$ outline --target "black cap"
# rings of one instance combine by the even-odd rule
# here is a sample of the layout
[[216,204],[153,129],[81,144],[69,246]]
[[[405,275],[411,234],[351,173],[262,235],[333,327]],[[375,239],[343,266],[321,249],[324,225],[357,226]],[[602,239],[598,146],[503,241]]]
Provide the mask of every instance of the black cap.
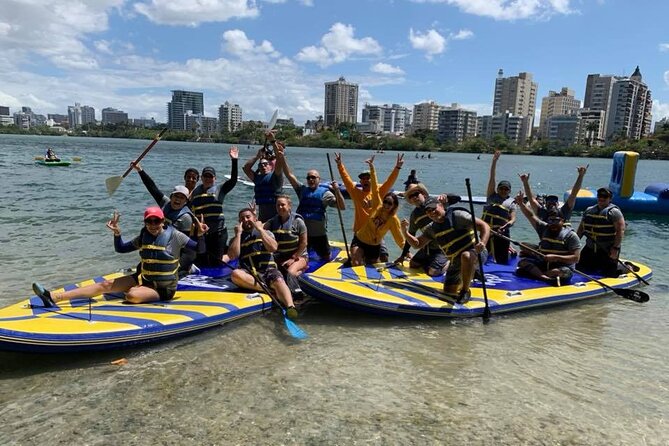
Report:
[[216,174],[215,169],[212,167],[208,166],[202,169],[202,176],[204,176],[206,174],[210,174],[214,176],[215,178]]
[[499,182],[497,186],[498,188],[503,187],[505,187],[509,189],[510,191],[511,187],[511,183],[510,182],[506,180],[503,180]]
[[610,197],[614,196],[613,195],[610,189],[606,188],[607,187],[602,187],[597,190],[597,195],[604,194]]
[[546,195],[544,199],[547,202],[557,202],[559,201],[559,197],[556,195]]
[[429,210],[436,209],[438,204],[440,203],[438,199],[434,197],[428,197],[423,204],[424,209]]

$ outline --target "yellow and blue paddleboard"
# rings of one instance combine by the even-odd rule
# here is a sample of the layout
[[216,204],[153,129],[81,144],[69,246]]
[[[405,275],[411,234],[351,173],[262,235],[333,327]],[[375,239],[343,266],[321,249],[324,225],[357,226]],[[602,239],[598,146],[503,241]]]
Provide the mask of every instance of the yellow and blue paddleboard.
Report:
[[[375,313],[390,315],[441,317],[473,317],[482,315],[485,307],[482,287],[480,281],[474,280],[471,287],[471,301],[459,305],[442,293],[443,276],[431,277],[419,270],[410,269],[403,266],[370,265],[354,267],[344,267],[347,258],[341,255],[337,258],[310,273],[303,274],[299,279],[303,291],[317,298],[350,308]],[[511,259],[510,265],[499,265],[489,262],[484,267],[489,307],[492,315],[559,304],[593,298],[610,292],[605,287],[578,274],[574,274],[570,284],[556,287],[537,280],[518,277],[514,273],[518,259]],[[631,273],[615,278],[603,278],[596,276],[602,282],[616,289],[630,288],[639,284],[639,280]],[[647,280],[652,276],[652,271],[646,266],[637,263],[639,276]]]
[[[0,309],[0,350],[40,352],[58,352],[112,349],[141,343],[157,341],[198,331],[256,314],[272,306],[271,299],[268,295],[240,289],[226,277],[215,277],[192,275],[180,280],[174,300],[142,304],[130,304],[123,302],[123,294],[104,294],[91,299],[82,298],[59,302],[55,308],[45,308],[40,298],[33,296],[26,300]],[[125,273],[115,273],[65,287],[66,290],[121,276]]]

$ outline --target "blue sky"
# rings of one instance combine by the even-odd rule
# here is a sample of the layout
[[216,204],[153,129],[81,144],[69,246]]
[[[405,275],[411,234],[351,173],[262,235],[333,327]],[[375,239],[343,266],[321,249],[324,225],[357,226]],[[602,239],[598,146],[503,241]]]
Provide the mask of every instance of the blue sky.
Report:
[[267,119],[277,107],[281,117],[293,117],[298,125],[323,113],[323,84],[341,76],[360,85],[360,104],[398,103],[409,107],[429,99],[445,105],[456,102],[481,114],[491,113],[494,81],[500,67],[508,77],[527,70],[539,85],[537,111],[547,91],[570,87],[582,101],[588,73],[630,75],[638,64],[654,98],[653,121],[669,115],[669,33],[666,26],[669,2],[641,0],[305,0],[83,0],[57,1],[1,0],[0,7],[0,105],[10,106],[12,112],[25,105],[40,113],[66,113],[67,106],[77,102],[95,107],[99,120],[102,107],[114,107],[128,112],[131,117],[151,117],[164,122],[171,89],[204,91],[206,115],[217,116],[218,107],[227,100],[241,105],[245,119]]

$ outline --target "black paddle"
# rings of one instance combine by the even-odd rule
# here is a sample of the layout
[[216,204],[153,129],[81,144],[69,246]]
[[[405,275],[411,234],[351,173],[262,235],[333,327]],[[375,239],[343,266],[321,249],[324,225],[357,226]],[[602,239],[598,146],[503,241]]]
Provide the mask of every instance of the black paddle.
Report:
[[[623,266],[626,270],[634,275],[639,281],[644,283],[646,286],[650,284],[636,272],[640,269],[630,261],[629,265],[618,258],[617,260],[619,264]],[[604,249],[598,242],[592,238],[586,233],[584,233],[587,239],[591,240],[599,249]]]
[[[630,289],[620,289],[614,288],[599,280],[578,270],[574,269],[575,272],[622,297],[633,301],[643,303],[649,300],[649,295],[643,291]],[[496,236],[504,239],[515,245],[525,249],[543,258],[546,256],[542,253],[532,248],[527,245],[511,239],[497,232],[492,232]]]
[[[477,255],[479,267],[479,271],[481,278],[481,283],[484,299],[485,307],[482,316],[484,323],[487,323],[490,317],[491,313],[488,300],[485,278],[481,254],[479,251]],[[476,223],[476,217],[474,211],[470,180],[468,177],[465,180],[468,196],[474,235],[476,246],[479,242],[479,238]]]
[[[349,265],[351,261],[351,257],[349,251],[343,220],[341,209],[337,205],[337,210],[339,218],[341,228],[347,257]],[[328,164],[329,170],[331,177],[331,181],[334,182],[334,176],[330,158],[328,153],[326,153]]]

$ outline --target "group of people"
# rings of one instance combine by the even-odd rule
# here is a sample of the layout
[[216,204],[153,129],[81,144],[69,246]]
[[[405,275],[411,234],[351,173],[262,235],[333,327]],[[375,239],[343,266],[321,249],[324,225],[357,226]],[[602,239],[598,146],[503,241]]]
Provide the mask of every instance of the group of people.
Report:
[[[304,183],[297,179],[289,165],[284,145],[267,132],[269,146],[262,148],[241,168],[254,186],[254,201],[239,211],[232,237],[229,241],[223,202],[237,184],[239,150],[234,146],[229,149],[231,164],[230,180],[217,184],[215,168],[208,166],[202,169],[188,168],[184,174],[184,184],[176,185],[168,196],[162,192],[145,170],[137,163],[131,163],[157,205],[149,207],[144,211],[144,225],[139,235],[127,242],[121,236],[118,212],[106,225],[114,233],[114,247],[117,252],[139,251],[141,260],[135,274],[62,292],[51,292],[38,283],[33,283],[33,290],[47,308],[72,297],[90,297],[103,293],[124,292],[129,303],[140,303],[173,299],[179,277],[198,271],[199,267],[231,267],[229,261],[238,260],[238,266],[232,271],[231,280],[240,287],[259,291],[270,290],[286,309],[288,318],[297,318],[294,299],[301,294],[297,277],[307,269],[309,250],[327,262],[331,255],[327,232],[327,207],[345,209],[344,197],[337,182],[323,183],[317,169],[308,169]],[[431,196],[412,169],[403,198],[414,207],[408,219],[399,220],[399,196],[391,190],[404,164],[403,154],[398,154],[394,167],[384,182],[379,185],[373,156],[366,160],[367,168],[358,174],[356,184],[345,166],[340,152],[334,158],[344,186],[353,203],[354,217],[350,261],[353,266],[388,261],[389,254],[383,239],[389,230],[402,253],[394,263],[410,260],[409,267],[422,269],[431,276],[445,275],[443,292],[446,300],[464,303],[471,297],[470,286],[479,265],[490,256],[496,263],[508,263],[510,255],[517,254],[510,246],[510,230],[516,220],[516,209],[520,209],[539,236],[539,243],[521,250],[517,273],[557,285],[569,279],[575,267],[590,271],[601,269],[607,275],[617,274],[617,265],[625,224],[620,210],[611,203],[612,193],[604,187],[598,190],[598,204],[586,210],[580,225],[575,232],[568,223],[587,167],[579,167],[577,180],[567,201],[560,207],[557,196],[536,197],[531,191],[528,174],[519,174],[525,190],[512,198],[509,180],[496,181],[496,166],[501,154],[497,151],[493,156],[487,191],[487,201],[481,218],[475,217],[467,209],[451,206],[460,201],[460,196],[449,194]],[[283,192],[284,176],[295,191],[298,205],[294,211],[292,198]],[[586,235],[586,246],[581,250],[579,238]],[[418,250],[411,256],[411,248]]]

